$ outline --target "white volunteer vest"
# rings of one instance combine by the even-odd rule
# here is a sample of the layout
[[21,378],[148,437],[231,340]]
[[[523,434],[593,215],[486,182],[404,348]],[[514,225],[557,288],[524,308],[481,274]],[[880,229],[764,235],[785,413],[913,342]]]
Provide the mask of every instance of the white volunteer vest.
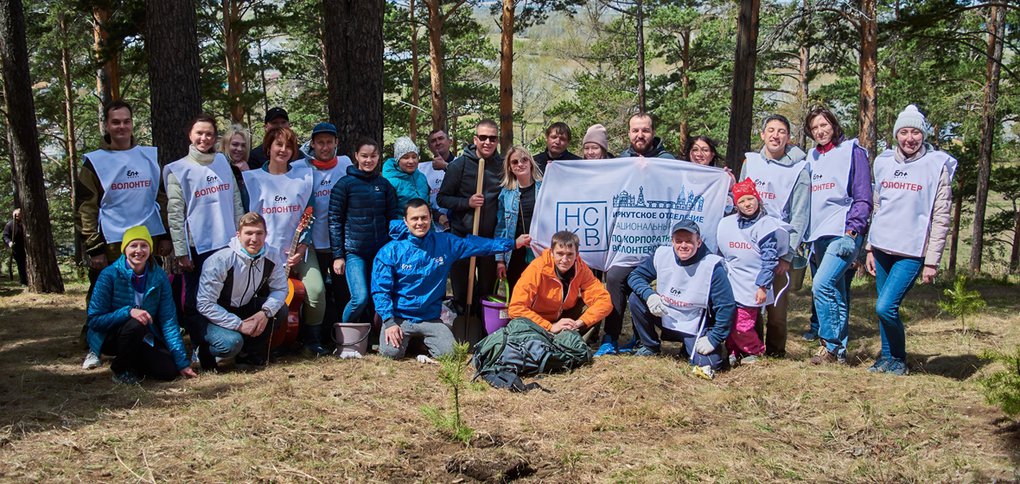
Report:
[[657,292],[666,307],[666,313],[662,318],[663,327],[691,335],[697,334],[703,313],[707,310],[711,289],[712,275],[716,264],[723,259],[719,255],[709,254],[696,264],[685,266],[678,265],[672,245],[657,248],[654,254],[654,264],[657,276]]
[[99,209],[99,224],[107,244],[120,242],[125,231],[129,228],[144,224],[152,236],[161,235],[166,233],[161,220],[159,207],[156,198],[159,190],[160,178],[160,170],[157,159],[157,151],[156,147],[136,146],[126,150],[96,150],[85,155],[91,162],[104,192]]
[[431,206],[437,209],[442,213],[447,213],[447,209],[439,209],[437,202],[437,196],[440,188],[444,180],[446,172],[442,170],[436,170],[430,161],[418,163],[418,170],[426,176],[429,188],[429,201]]
[[259,213],[265,218],[267,227],[267,244],[282,254],[290,251],[290,245],[303,212],[313,194],[313,172],[304,164],[294,162],[287,173],[274,175],[263,169],[249,170],[242,172],[249,195],[249,210]]
[[716,234],[719,251],[725,260],[728,277],[733,291],[735,301],[743,307],[758,307],[775,303],[774,287],[768,287],[765,304],[758,304],[754,301],[757,288],[755,281],[762,267],[761,256],[758,245],[761,239],[772,233],[776,235],[778,256],[785,255],[789,250],[789,238],[788,225],[769,215],[763,216],[752,225],[744,229],[739,228],[737,213],[726,217],[721,220]]
[[931,215],[942,171],[947,164],[955,165],[955,160],[943,151],[930,151],[921,158],[910,163],[899,163],[894,159],[894,150],[885,150],[874,162],[874,189],[878,207],[874,214],[869,235],[869,242],[875,248],[900,255],[915,257],[923,256],[931,219]]
[[171,172],[181,185],[186,207],[185,228],[186,244],[194,246],[197,253],[201,254],[227,246],[237,230],[234,209],[234,194],[237,187],[228,160],[218,152],[214,157],[213,162],[206,166],[193,161],[186,157],[164,167],[164,183]]
[[842,236],[845,232],[846,217],[853,200],[849,195],[849,173],[851,165],[853,148],[857,146],[857,138],[845,141],[825,154],[820,154],[816,148],[812,148],[808,157],[811,176],[811,202],[810,219],[807,242],[812,242],[824,236]]
[[339,156],[336,166],[328,170],[321,170],[313,166],[310,160],[305,160],[306,166],[313,172],[314,200],[314,213],[315,219],[312,226],[312,239],[316,250],[330,250],[330,243],[328,215],[330,197],[333,186],[346,174],[347,167],[353,164],[348,156]]
[[759,153],[749,152],[745,154],[745,175],[754,181],[767,214],[785,221],[790,221],[788,204],[800,173],[807,168],[808,163],[806,159],[788,167],[775,163],[769,163]]

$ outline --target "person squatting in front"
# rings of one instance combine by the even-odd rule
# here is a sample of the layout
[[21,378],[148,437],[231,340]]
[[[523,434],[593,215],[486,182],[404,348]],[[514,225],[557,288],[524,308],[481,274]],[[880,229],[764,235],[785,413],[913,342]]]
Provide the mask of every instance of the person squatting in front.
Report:
[[121,240],[122,255],[102,270],[97,279],[87,313],[87,340],[91,354],[104,354],[114,356],[111,366],[114,382],[126,384],[138,384],[147,376],[162,380],[171,380],[179,375],[189,378],[196,376],[190,365],[177,320],[169,281],[164,270],[152,262],[152,238],[144,224],[126,229]]
[[[694,371],[699,376],[710,379],[720,367],[725,356],[723,344],[730,332],[730,325],[736,308],[733,293],[722,257],[708,252],[702,241],[698,224],[690,220],[683,220],[674,224],[671,230],[671,245],[659,247],[629,274],[628,283],[633,292],[629,298],[634,330],[641,344],[635,356],[653,356],[661,353],[661,340],[682,341]],[[656,289],[650,286],[655,281]]]
[[513,291],[508,310],[509,318],[525,318],[552,333],[568,330],[580,331],[593,326],[606,317],[613,310],[609,293],[578,254],[579,240],[575,232],[561,231],[553,234],[549,248],[527,266]]
[[907,375],[905,331],[899,312],[900,305],[919,275],[923,283],[932,283],[937,273],[945,243],[950,230],[952,195],[952,180],[957,164],[955,159],[925,143],[926,120],[914,105],[909,105],[897,118],[894,129],[897,147],[885,151],[877,157],[874,164],[875,196],[875,210],[867,246],[866,268],[876,279],[877,298],[875,310],[877,315],[882,345],[880,356],[868,372]]
[[[235,363],[264,367],[268,360],[269,339],[276,325],[286,320],[287,308],[284,302],[288,291],[286,257],[268,245],[265,219],[257,213],[249,212],[241,217],[236,237],[230,240],[228,247],[218,250],[206,260],[197,297],[198,310],[211,322],[206,329],[206,339],[211,353],[217,362],[236,357]],[[204,369],[216,369],[215,365],[203,365]]]
[[725,265],[736,304],[736,314],[727,343],[731,367],[739,363],[752,363],[765,353],[766,349],[756,329],[759,314],[764,306],[774,303],[778,291],[774,289],[780,259],[789,251],[789,225],[768,214],[762,203],[754,181],[749,178],[732,186],[732,196],[737,212],[720,220],[716,235],[720,253],[725,259]]
[[396,359],[404,357],[411,339],[423,339],[431,357],[438,357],[453,351],[454,337],[450,328],[440,320],[443,299],[446,291],[446,280],[455,262],[465,258],[492,255],[513,250],[515,241],[505,238],[490,239],[471,235],[460,237],[447,232],[431,231],[431,212],[428,202],[422,199],[411,199],[405,208],[404,219],[390,221],[390,235],[393,240],[383,246],[376,256],[371,277],[372,295],[376,310],[383,321],[383,331],[380,336],[379,353],[386,357]]

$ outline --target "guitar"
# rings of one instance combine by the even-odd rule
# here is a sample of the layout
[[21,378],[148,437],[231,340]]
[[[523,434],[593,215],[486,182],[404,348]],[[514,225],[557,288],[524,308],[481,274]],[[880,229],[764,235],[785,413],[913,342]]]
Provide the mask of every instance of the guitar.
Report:
[[[301,310],[307,295],[306,290],[301,280],[290,273],[288,279],[288,294],[284,302],[288,307],[288,314],[286,323],[277,326],[270,337],[270,349],[292,346],[297,340],[301,316]],[[306,207],[296,229],[287,254],[293,254],[298,246],[301,234],[311,226],[315,219],[312,207]],[[288,270],[293,269],[288,266]]]

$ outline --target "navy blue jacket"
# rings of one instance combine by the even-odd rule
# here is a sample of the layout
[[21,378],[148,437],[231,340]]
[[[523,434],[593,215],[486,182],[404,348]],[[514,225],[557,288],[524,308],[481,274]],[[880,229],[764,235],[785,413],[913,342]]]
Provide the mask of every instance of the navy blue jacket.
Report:
[[329,230],[333,259],[346,258],[347,253],[352,253],[365,258],[372,258],[379,249],[389,241],[389,221],[402,217],[397,204],[396,191],[390,183],[377,172],[367,173],[353,166],[348,166],[346,176],[342,177],[332,188],[329,205]]
[[[711,281],[711,287],[708,304],[709,310],[706,325],[705,334],[713,345],[717,347],[728,338],[736,309],[736,305],[724,264],[721,260],[714,268]],[[641,299],[646,301],[655,291],[650,284],[657,279],[657,272],[654,263],[654,253],[648,256],[641,264],[632,271],[628,278],[628,283],[631,288]],[[675,261],[680,265],[685,266],[698,263],[708,254],[707,246],[702,245],[693,257],[684,262],[675,256]]]
[[[641,156],[649,158],[676,159],[674,155],[666,150],[661,138],[657,137],[654,137],[649,147],[648,151],[640,155]],[[639,156],[633,146],[629,146],[617,156],[620,158]]]

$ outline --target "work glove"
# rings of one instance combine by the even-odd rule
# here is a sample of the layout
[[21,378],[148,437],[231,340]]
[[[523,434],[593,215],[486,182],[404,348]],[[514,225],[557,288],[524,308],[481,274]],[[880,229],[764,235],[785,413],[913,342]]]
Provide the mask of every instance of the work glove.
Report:
[[707,336],[703,336],[696,341],[694,348],[696,352],[702,355],[708,355],[714,352],[716,348],[715,345],[712,344]]
[[646,302],[650,312],[654,315],[660,317],[664,316],[666,311],[666,307],[661,298],[658,294],[654,294],[649,296]]
[[856,244],[854,238],[848,235],[844,235],[832,243],[837,244],[835,251],[834,250],[835,255],[841,258],[850,256],[856,248]]

